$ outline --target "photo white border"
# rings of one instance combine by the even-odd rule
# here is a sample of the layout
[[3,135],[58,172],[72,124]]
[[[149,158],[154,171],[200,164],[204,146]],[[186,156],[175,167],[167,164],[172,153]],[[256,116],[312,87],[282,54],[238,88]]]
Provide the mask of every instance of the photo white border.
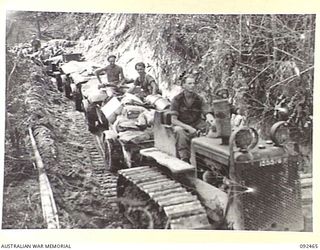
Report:
[[[88,230],[0,230],[0,244],[7,243],[69,243],[82,246],[117,243],[158,243],[162,242],[171,243],[212,243],[216,244],[241,243],[248,244],[245,249],[250,249],[250,243],[262,245],[266,243],[273,243],[277,245],[281,243],[291,243],[298,250],[300,243],[317,243],[320,249],[319,204],[319,168],[316,163],[320,162],[319,155],[315,149],[319,148],[319,109],[320,102],[319,93],[319,45],[320,37],[319,33],[320,25],[320,1],[314,0],[305,1],[291,0],[258,0],[226,0],[222,1],[214,0],[190,0],[123,0],[105,1],[93,0],[84,2],[60,0],[45,1],[35,0],[10,0],[1,2],[1,34],[5,35],[5,17],[6,10],[56,11],[79,12],[120,13],[193,13],[216,14],[268,14],[272,13],[291,14],[318,14],[316,18],[316,43],[314,89],[314,104],[313,153],[313,187],[314,207],[313,212],[314,232],[249,232],[227,231],[199,231],[183,230],[179,231],[157,230],[96,230],[92,229]],[[5,55],[4,46],[1,46],[1,95],[4,96],[5,82]],[[1,196],[0,200],[2,205],[3,181],[3,167],[4,153],[1,152],[0,160],[2,168],[0,176]],[[4,152],[4,132],[0,135],[0,151]],[[2,113],[4,117],[5,98],[1,98]],[[4,131],[5,119],[1,119],[0,130]],[[261,245],[260,249],[264,249]],[[2,215],[2,208],[0,214]]]

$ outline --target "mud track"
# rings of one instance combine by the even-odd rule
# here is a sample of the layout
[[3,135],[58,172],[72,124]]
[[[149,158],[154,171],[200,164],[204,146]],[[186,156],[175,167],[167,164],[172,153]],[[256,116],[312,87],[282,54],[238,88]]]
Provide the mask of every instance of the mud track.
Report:
[[[66,98],[63,93],[60,93],[47,76],[43,74],[41,67],[36,67],[34,72],[30,75],[30,82],[25,83],[24,104],[23,110],[28,115],[23,128],[31,127],[47,174],[49,179],[57,207],[60,225],[60,228],[131,228],[130,223],[118,212],[118,208],[115,201],[116,195],[116,183],[117,177],[106,171],[103,156],[96,137],[88,132],[84,114],[75,110],[73,101]],[[32,151],[30,146],[27,149],[32,160]],[[9,212],[3,216],[10,216]],[[28,185],[23,187],[28,190]],[[38,227],[43,228],[43,224]]]

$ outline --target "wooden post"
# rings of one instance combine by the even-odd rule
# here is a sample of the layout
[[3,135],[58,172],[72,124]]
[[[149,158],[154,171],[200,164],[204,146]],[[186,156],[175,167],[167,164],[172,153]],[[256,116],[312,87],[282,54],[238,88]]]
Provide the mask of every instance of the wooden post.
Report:
[[41,30],[40,23],[40,19],[39,19],[41,15],[42,14],[38,13],[36,15],[37,31],[38,35],[38,39],[41,39]]
[[32,130],[29,126],[29,132],[32,146],[36,163],[39,173],[39,181],[41,201],[44,220],[46,221],[48,230],[49,229],[59,229],[59,221],[56,207],[49,181],[45,172],[45,170],[44,165],[39,152],[37,148],[36,142],[32,132]]

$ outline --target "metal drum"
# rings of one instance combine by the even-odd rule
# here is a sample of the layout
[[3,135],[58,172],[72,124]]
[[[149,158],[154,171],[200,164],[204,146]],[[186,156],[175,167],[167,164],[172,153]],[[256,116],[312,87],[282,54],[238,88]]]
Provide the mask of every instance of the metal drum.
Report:
[[155,106],[157,110],[164,110],[170,107],[170,102],[165,98],[164,98],[160,95],[150,95],[146,97],[146,101],[150,104]]

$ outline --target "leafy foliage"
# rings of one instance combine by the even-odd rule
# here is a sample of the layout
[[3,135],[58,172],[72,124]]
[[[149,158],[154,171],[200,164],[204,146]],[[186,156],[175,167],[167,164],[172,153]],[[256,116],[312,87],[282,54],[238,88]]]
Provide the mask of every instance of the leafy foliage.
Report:
[[[45,12],[15,12],[7,14],[8,26],[10,20],[26,22],[30,26],[32,22],[35,30],[35,21],[40,19],[42,36],[47,37],[76,39],[80,37],[93,38],[99,31],[99,25],[103,26],[103,22],[112,18],[116,20],[118,28],[108,49],[114,50],[129,36],[136,36],[137,47],[142,39],[147,40],[154,49],[154,59],[160,69],[161,79],[168,83],[168,87],[174,84],[179,84],[181,73],[186,72],[195,74],[199,82],[199,91],[211,102],[215,99],[214,92],[219,87],[228,88],[232,97],[232,101],[247,117],[249,122],[261,130],[262,135],[275,120],[286,118],[279,114],[279,107],[287,109],[290,116],[299,118],[290,120],[293,126],[310,135],[310,122],[312,114],[314,48],[315,36],[315,15],[192,15],[170,14],[111,14],[89,13]],[[297,111],[302,108],[303,112]]]
[[6,23],[7,29],[7,44],[22,43],[26,43],[30,42],[32,34],[35,34],[43,40],[58,39],[65,39],[76,40],[82,35],[84,30],[89,26],[92,27],[99,19],[102,14],[96,13],[92,13],[48,12],[22,11],[8,11]]
[[[289,118],[286,116],[299,117],[295,119],[290,119],[291,124],[302,133],[309,135],[307,142],[311,140],[311,128],[310,124],[312,117],[313,75],[315,27],[315,15],[163,15],[141,14],[135,16],[133,26],[138,36],[143,36],[154,46],[154,59],[161,61],[162,73],[170,84],[178,83],[181,72],[188,72],[196,75],[200,83],[199,89],[209,102],[214,101],[214,93],[217,88],[228,88],[233,102],[248,118],[250,124],[260,129],[262,134],[269,130],[269,124],[273,124],[276,120]],[[279,106],[288,110],[288,115],[279,117]],[[302,107],[303,113],[299,111]]]

